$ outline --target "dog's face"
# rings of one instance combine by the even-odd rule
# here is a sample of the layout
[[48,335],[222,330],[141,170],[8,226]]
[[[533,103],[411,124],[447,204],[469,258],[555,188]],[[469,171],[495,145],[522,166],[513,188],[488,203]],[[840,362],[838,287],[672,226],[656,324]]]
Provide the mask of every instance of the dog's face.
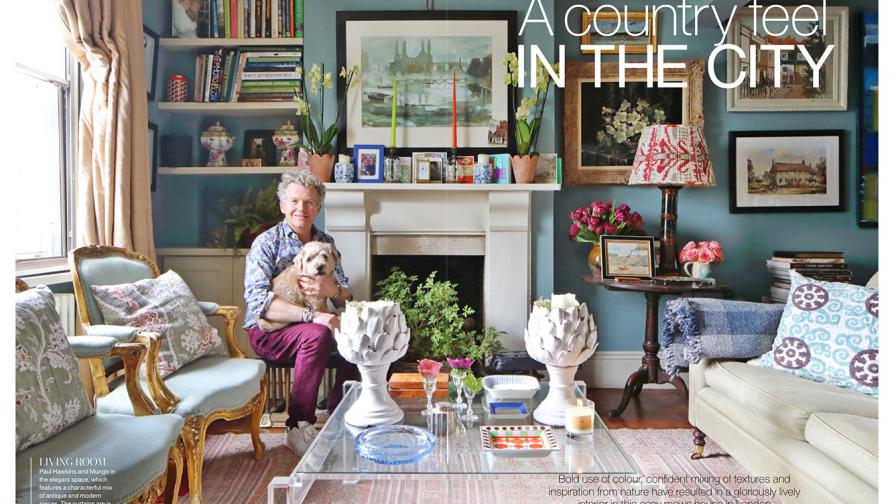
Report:
[[295,258],[294,263],[303,275],[324,276],[332,274],[339,261],[338,255],[334,246],[330,244],[321,242],[308,242],[302,248]]

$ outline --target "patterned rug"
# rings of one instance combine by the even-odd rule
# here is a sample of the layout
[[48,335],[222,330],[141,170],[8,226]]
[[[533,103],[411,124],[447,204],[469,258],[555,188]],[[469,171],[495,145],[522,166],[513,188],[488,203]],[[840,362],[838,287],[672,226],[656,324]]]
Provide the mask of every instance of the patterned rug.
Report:
[[[590,485],[559,485],[556,477],[506,477],[491,481],[459,480],[454,482],[441,480],[421,481],[363,482],[353,485],[344,485],[340,482],[324,481],[315,483],[305,501],[313,503],[378,504],[401,504],[423,502],[442,502],[450,494],[452,503],[491,503],[495,502],[569,504],[584,502],[620,502],[645,503],[652,502],[691,503],[701,501],[738,503],[759,501],[773,503],[779,502],[762,494],[766,491],[765,485],[748,483],[736,484],[734,476],[749,480],[749,473],[708,438],[704,460],[691,461],[692,442],[691,431],[687,429],[613,429],[612,434],[636,465],[643,476],[665,476],[665,483],[650,482]],[[272,477],[289,475],[298,460],[283,444],[283,434],[263,434],[266,450],[264,459],[256,463],[252,458],[251,442],[248,435],[227,434],[208,438],[203,483],[205,502],[222,504],[265,503],[267,496],[267,486]],[[548,493],[550,489],[600,489],[617,493],[603,496],[598,494],[560,497]],[[699,482],[674,483],[671,477],[681,477]],[[181,497],[178,503],[188,503],[187,497]]]

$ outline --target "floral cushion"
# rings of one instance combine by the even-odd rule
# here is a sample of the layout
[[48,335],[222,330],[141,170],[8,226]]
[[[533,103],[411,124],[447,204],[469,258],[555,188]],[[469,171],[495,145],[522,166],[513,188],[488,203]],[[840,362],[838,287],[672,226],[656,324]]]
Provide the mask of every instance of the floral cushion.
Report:
[[163,377],[202,357],[212,355],[227,356],[226,349],[216,329],[209,324],[198,303],[187,285],[175,271],[169,271],[156,278],[140,280],[134,283],[102,286],[92,285],[90,287],[103,315],[105,324],[128,326],[159,333],[162,339],[158,365],[159,373]]
[[818,281],[806,278],[795,272],[791,272],[791,287],[787,303],[771,350],[748,364],[776,369],[802,377],[876,396],[878,392],[878,329],[879,297],[878,290],[849,284]]
[[45,287],[41,286],[16,294],[16,345],[15,354],[16,376],[15,402],[16,416],[16,452],[21,451],[28,447],[45,441],[69,426],[94,413],[80,378],[78,362],[71,348],[55,308],[55,302],[52,292]]

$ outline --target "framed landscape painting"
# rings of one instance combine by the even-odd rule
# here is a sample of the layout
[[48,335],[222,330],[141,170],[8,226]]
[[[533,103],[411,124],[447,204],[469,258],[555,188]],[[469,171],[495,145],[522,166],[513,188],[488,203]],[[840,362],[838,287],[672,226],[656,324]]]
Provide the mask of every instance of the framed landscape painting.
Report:
[[844,207],[844,142],[845,132],[841,130],[810,130],[806,131],[749,131],[729,133],[730,199],[730,213],[798,212],[842,211]]
[[396,101],[396,143],[400,155],[409,155],[415,151],[442,149],[451,144],[453,91],[456,81],[458,153],[464,155],[505,152],[515,137],[511,115],[512,97],[504,81],[505,69],[500,63],[506,53],[517,49],[517,13],[513,11],[337,11],[337,68],[359,66],[361,70],[360,84],[349,89],[344,112],[346,123],[338,138],[339,149],[356,144],[390,144],[393,93]]
[[641,132],[648,125],[670,123],[703,126],[703,84],[704,62],[695,60],[684,63],[684,68],[666,70],[664,76],[665,81],[686,83],[686,88],[661,88],[656,85],[657,74],[654,70],[654,87],[648,87],[646,69],[627,69],[625,88],[619,85],[618,63],[602,63],[600,87],[595,87],[593,63],[567,63],[563,126],[565,131],[563,158],[566,164],[564,182],[571,185],[594,184],[627,184]]
[[879,119],[878,108],[879,95],[878,76],[878,12],[867,12],[859,15],[857,24],[859,28],[860,41],[858,45],[860,54],[858,60],[861,73],[861,86],[858,98],[859,109],[858,116],[858,146],[857,219],[859,227],[878,227],[878,210],[879,183],[878,160],[879,147],[878,136],[878,123]]
[[654,238],[649,236],[624,236],[602,235],[600,239],[601,257],[601,275],[603,279],[629,278],[651,279],[655,274],[654,251]]
[[[778,35],[765,34],[760,21],[759,34],[754,33],[753,9],[744,9],[731,20],[732,26],[728,35],[728,43],[739,46],[749,58],[743,60],[734,51],[728,51],[728,82],[734,82],[743,71],[748,76],[739,87],[727,90],[727,111],[780,111],[795,110],[808,111],[847,110],[849,21],[849,9],[845,7],[829,7],[822,27],[820,22],[799,21],[795,29],[792,23],[770,22],[766,24],[769,31]],[[781,83],[775,87],[773,52],[757,50],[756,77],[756,86],[751,88],[749,79],[750,65],[749,59],[750,47],[762,45],[803,45],[816,62],[825,52],[829,44],[834,46],[819,72],[819,88],[813,87],[813,72],[804,54],[796,48],[780,52]],[[806,17],[812,12],[803,8],[799,16]],[[787,7],[791,19],[797,7]],[[764,10],[760,8],[757,14],[761,21]],[[775,17],[784,17],[780,12],[775,12]],[[820,17],[822,10],[820,5],[817,9]]]

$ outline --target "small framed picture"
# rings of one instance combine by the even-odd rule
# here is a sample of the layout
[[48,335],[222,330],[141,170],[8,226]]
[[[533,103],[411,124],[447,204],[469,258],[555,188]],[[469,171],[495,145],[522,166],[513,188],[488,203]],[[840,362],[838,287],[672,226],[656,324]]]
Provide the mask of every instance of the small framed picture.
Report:
[[355,145],[353,150],[354,164],[356,168],[355,177],[355,181],[363,183],[379,183],[384,181],[384,145]]
[[559,163],[557,154],[553,153],[541,153],[536,166],[535,176],[533,181],[534,183],[557,184],[559,183],[558,168]]
[[649,236],[623,236],[601,235],[600,240],[602,265],[601,274],[603,279],[631,278],[635,279],[649,279],[653,277],[655,272],[654,238]]
[[155,191],[158,167],[158,161],[156,155],[158,148],[158,125],[152,123],[148,123],[147,143],[148,161],[148,167],[151,171],[151,191]]
[[244,132],[243,158],[248,160],[257,159],[261,159],[261,166],[276,166],[276,148],[273,143],[274,130],[263,130],[251,129]]
[[155,99],[157,69],[159,39],[159,35],[149,28],[143,25],[143,40],[144,56],[145,72],[147,93],[149,102]]
[[414,178],[413,173],[414,170],[412,157],[399,157],[399,170],[397,174],[395,174],[396,181],[400,183],[412,183]]
[[419,183],[442,183],[442,171],[443,165],[447,163],[447,153],[441,152],[418,152],[413,154],[414,182]]
[[844,161],[845,130],[815,130],[789,131],[729,131],[730,213],[809,212],[844,211],[845,194]]

